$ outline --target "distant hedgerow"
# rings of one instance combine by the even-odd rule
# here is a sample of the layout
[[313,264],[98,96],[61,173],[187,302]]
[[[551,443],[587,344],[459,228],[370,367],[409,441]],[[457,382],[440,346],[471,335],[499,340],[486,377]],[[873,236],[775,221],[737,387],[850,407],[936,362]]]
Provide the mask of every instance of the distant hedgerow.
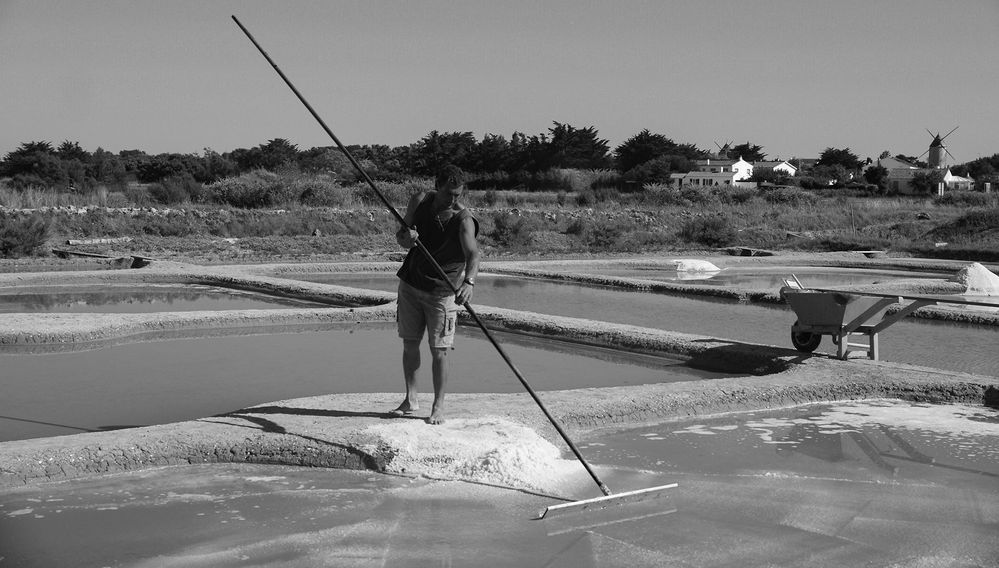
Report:
[[218,203],[240,208],[262,208],[283,205],[299,201],[300,195],[294,195],[296,188],[277,174],[260,169],[235,177],[226,178],[213,183],[206,188],[210,196]]

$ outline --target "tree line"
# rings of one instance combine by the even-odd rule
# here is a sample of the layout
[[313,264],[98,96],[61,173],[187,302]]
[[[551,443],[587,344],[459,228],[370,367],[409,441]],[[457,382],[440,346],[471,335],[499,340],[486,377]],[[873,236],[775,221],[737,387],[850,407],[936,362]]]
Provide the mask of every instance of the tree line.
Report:
[[[622,191],[639,190],[647,184],[668,182],[670,174],[696,170],[696,161],[713,155],[689,143],[681,143],[646,129],[632,136],[613,150],[593,126],[579,128],[555,121],[547,132],[530,136],[516,131],[509,139],[502,135],[487,134],[478,140],[471,132],[441,132],[434,130],[413,144],[395,147],[384,145],[352,145],[347,148],[373,178],[385,181],[400,181],[413,177],[432,176],[444,163],[454,163],[471,174],[470,188],[544,190],[553,189],[551,171],[561,169],[608,170],[617,174],[607,178]],[[151,184],[172,178],[205,184],[257,170],[331,175],[348,183],[357,181],[355,169],[334,145],[301,150],[285,138],[275,138],[252,148],[239,148],[223,154],[207,148],[200,154],[163,153],[152,155],[140,150],[123,150],[115,154],[99,148],[92,153],[80,147],[79,143],[67,140],[57,146],[45,141],[26,142],[0,160],[0,177],[6,177],[14,188],[39,187],[82,191],[101,185],[118,188],[132,181]],[[828,186],[828,180],[846,180],[865,163],[849,149],[826,148],[808,175],[816,187]],[[953,168],[956,174],[978,177],[994,176],[999,166],[999,154]],[[762,146],[748,142],[723,148],[730,157],[755,162],[767,159]],[[887,171],[869,168],[866,182],[882,188]],[[778,174],[761,172],[756,181],[789,182]],[[801,179],[797,184],[807,186],[809,182]]]

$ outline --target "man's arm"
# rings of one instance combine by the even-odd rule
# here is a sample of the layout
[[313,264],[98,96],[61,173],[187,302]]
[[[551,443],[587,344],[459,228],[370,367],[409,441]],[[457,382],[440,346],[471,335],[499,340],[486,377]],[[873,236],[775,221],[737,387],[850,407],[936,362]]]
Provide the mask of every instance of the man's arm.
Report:
[[419,237],[417,231],[411,228],[414,222],[416,210],[426,195],[424,191],[411,197],[404,218],[405,226],[401,226],[396,233],[397,243],[404,248],[409,249],[415,246],[415,239]]
[[475,235],[475,222],[471,216],[466,216],[462,221],[459,235],[459,239],[465,258],[465,274],[464,279],[458,288],[456,296],[456,303],[463,305],[471,299],[473,290],[473,285],[468,283],[470,279],[472,282],[477,275],[479,264],[479,252]]

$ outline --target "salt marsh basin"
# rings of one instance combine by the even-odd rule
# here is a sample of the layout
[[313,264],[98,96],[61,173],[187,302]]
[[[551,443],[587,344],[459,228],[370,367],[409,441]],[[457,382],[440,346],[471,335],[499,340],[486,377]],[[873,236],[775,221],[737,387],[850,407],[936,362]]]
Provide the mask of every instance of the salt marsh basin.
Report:
[[[417,419],[388,420],[386,412],[398,403],[398,393],[333,393],[314,397],[278,400],[190,421],[130,429],[0,443],[4,512],[24,510],[6,508],[24,491],[44,491],[64,483],[132,483],[118,476],[153,475],[163,467],[227,467],[220,464],[287,465],[367,471],[418,480],[447,479],[439,496],[467,496],[469,500],[435,500],[446,510],[458,511],[485,502],[508,536],[538,529],[520,529],[550,497],[592,498],[594,490],[560,453],[533,452],[529,465],[518,459],[516,448],[560,447],[557,437],[527,395],[518,393],[456,393],[449,396],[449,424],[436,429]],[[869,399],[909,400],[980,405],[996,399],[999,379],[957,372],[863,360],[836,361],[824,356],[804,356],[789,349],[617,324],[486,307],[477,310],[491,326],[526,333],[554,333],[589,344],[669,355],[710,364],[745,375],[711,380],[543,392],[545,401],[574,437],[589,441],[605,428],[635,426],[692,416],[710,416],[736,411],[782,408],[812,402]],[[263,268],[156,267],[152,270],[122,271],[121,278],[235,283],[242,287],[289,290],[347,301],[355,308],[236,310],[231,313],[50,315],[8,318],[3,328],[7,344],[21,346],[61,348],[84,341],[106,343],[156,340],[157,334],[217,330],[229,322],[234,328],[333,321],[392,321],[391,294],[314,283],[288,282]],[[544,545],[526,546],[525,550],[546,552],[536,566],[550,559],[597,562],[601,550],[608,565],[657,565],[666,551],[621,539],[617,532],[568,530]],[[771,531],[762,541],[773,550],[806,551],[812,565],[842,565],[844,559],[863,560],[873,565],[886,565],[906,559],[874,548],[830,544],[813,532],[806,538]],[[625,464],[604,463],[618,492],[674,480],[678,472],[637,470]],[[672,559],[699,565],[727,565],[721,560],[694,562],[711,548],[710,530],[685,542],[687,556]],[[412,553],[427,561],[462,557],[452,543],[438,539],[434,545],[413,545]],[[500,470],[482,465],[496,462],[458,442],[475,439],[486,453],[504,446],[512,452],[498,463],[523,465]],[[202,542],[216,565],[240,565],[239,556],[227,556],[211,539]],[[176,555],[178,566],[194,558],[184,551],[161,549],[155,554]],[[436,442],[409,453],[401,451],[414,440],[428,437]],[[356,547],[346,541],[338,541],[341,561]],[[668,515],[644,526],[642,535],[668,522]],[[483,483],[516,489],[481,489],[491,495],[474,497]],[[411,495],[434,493],[407,483],[404,491]],[[774,563],[789,557],[759,552]],[[34,513],[15,516],[19,524],[33,519]],[[681,499],[708,494],[693,489]],[[90,275],[70,274],[68,278],[86,281]],[[514,442],[509,445],[500,444],[501,433]],[[252,558],[258,549],[243,549]],[[214,476],[208,469],[196,475]],[[701,549],[689,544],[699,539]]]

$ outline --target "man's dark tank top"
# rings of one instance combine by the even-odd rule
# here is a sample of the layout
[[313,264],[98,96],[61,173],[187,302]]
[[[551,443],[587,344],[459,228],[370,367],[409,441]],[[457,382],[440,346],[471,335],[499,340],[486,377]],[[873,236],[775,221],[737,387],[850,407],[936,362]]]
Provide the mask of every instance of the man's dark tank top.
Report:
[[[475,234],[478,235],[479,223],[467,208],[454,213],[446,223],[440,222],[433,204],[436,192],[430,191],[414,212],[414,225],[422,243],[444,270],[451,282],[455,284],[465,265],[465,257],[459,238],[462,221],[467,218],[471,218],[475,226]],[[441,280],[439,274],[425,256],[416,246],[409,251],[397,275],[399,278],[418,289],[430,292],[451,292],[451,288]]]

